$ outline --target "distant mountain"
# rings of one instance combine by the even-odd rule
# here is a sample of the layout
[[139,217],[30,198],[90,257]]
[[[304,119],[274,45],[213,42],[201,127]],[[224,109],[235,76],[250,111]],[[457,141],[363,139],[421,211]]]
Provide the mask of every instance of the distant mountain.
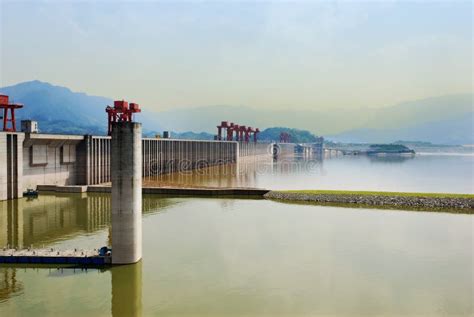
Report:
[[408,126],[457,118],[472,111],[473,94],[458,94],[411,101],[384,108],[343,110],[338,109],[322,110],[298,110],[290,105],[287,110],[256,109],[244,106],[206,106],[194,108],[172,110],[156,113],[164,130],[187,131],[204,131],[210,133],[216,133],[216,125],[222,121],[231,121],[249,126],[263,128],[279,126],[292,127],[304,130],[308,130],[318,135],[332,135],[356,129],[395,129]]
[[[16,113],[18,120],[25,119],[29,119],[38,121],[40,131],[46,133],[94,134],[102,135],[106,134],[107,124],[107,117],[105,111],[105,107],[112,104],[113,100],[109,98],[89,95],[79,92],[74,92],[67,88],[35,80],[18,84],[12,86],[0,88],[0,93],[9,95],[11,100],[17,103],[21,103],[26,106]],[[143,111],[140,115],[140,120],[144,125],[144,130],[158,129],[160,128],[149,118],[147,109]]]
[[289,133],[290,137],[290,141],[293,143],[308,143],[315,142],[317,137],[313,134],[307,130],[293,129],[282,127],[272,127],[274,128],[269,128],[262,131],[258,136],[259,140],[269,141],[274,141],[278,142],[280,137],[280,133],[284,132]]
[[434,144],[446,144],[451,145],[474,144],[474,112],[470,112],[450,119],[442,120],[414,125],[414,124],[393,129],[355,129],[339,134],[326,137],[333,141],[351,143],[391,143],[401,139],[405,141],[421,141],[430,142]]
[[[282,127],[274,127],[265,129],[258,134],[258,139],[261,141],[266,141],[270,142],[274,141],[278,141],[281,132],[286,132],[290,134],[291,138],[291,142],[300,143],[308,143],[316,141],[316,136],[310,132],[305,130],[294,129]],[[205,140],[214,140],[215,134],[205,132],[197,133],[189,131],[181,133],[175,132],[171,132],[171,138],[176,139]],[[150,137],[154,137],[157,135],[153,133],[147,133],[146,136]]]
[[409,127],[426,123],[434,123],[452,119],[457,120],[465,115],[471,114],[473,110],[473,94],[457,94],[428,98],[419,100],[404,102],[393,106],[380,108],[368,113],[372,114],[366,124],[366,128],[383,129],[396,129],[404,127]]
[[218,106],[206,106],[189,108],[158,112],[157,117],[164,130],[187,131],[202,131],[215,134],[217,130],[216,127],[221,121],[227,121],[262,129],[278,126],[287,127],[297,127],[298,129],[307,130],[317,134],[333,133],[342,131],[341,129],[337,129],[336,126],[342,126],[358,127],[362,126],[365,121],[364,114],[356,111],[349,116],[344,116],[342,112],[338,111],[329,111],[295,110],[292,106],[285,110],[257,109],[245,106],[241,106],[220,105]]
[[9,96],[15,102],[25,104],[24,108],[17,112],[18,119],[31,119],[39,122],[39,127],[42,132],[73,133],[81,134],[92,133],[97,133],[102,134],[106,133],[106,122],[104,109],[106,105],[110,104],[112,100],[107,98],[87,95],[83,93],[75,93],[67,88],[53,85],[38,81],[30,81],[7,87],[0,88],[0,92]]
[[[429,98],[402,103],[389,107],[375,109],[331,110],[298,110],[290,104],[286,110],[257,109],[243,106],[207,106],[156,112],[148,110],[146,105],[142,105],[142,113],[136,116],[143,125],[144,134],[153,135],[164,130],[176,131],[177,135],[190,131],[205,131],[200,135],[192,134],[192,138],[208,138],[216,133],[216,125],[223,121],[229,121],[263,129],[270,127],[293,127],[319,135],[325,135],[335,140],[358,142],[392,142],[398,140],[428,141],[434,143],[449,142],[449,144],[466,143],[473,143],[473,94],[459,94]],[[111,104],[113,99],[74,92],[67,88],[38,81],[30,81],[7,87],[0,88],[0,92],[8,95],[16,102],[25,104],[25,108],[18,112],[19,119],[27,118],[39,121],[40,132],[91,134],[106,134],[106,121],[105,106]],[[262,139],[272,139],[276,136],[261,134]]]

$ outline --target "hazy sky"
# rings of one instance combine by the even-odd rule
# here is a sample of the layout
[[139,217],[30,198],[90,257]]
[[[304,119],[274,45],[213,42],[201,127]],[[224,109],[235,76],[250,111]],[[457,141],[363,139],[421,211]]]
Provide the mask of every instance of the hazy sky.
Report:
[[37,79],[96,95],[134,100],[149,108],[160,110],[182,107],[210,105],[245,105],[254,107],[306,109],[374,107],[387,106],[401,101],[473,90],[472,31],[473,6],[471,2],[448,1],[314,2],[245,2],[225,1],[203,2],[109,2],[15,2],[1,0],[1,55],[0,86]]

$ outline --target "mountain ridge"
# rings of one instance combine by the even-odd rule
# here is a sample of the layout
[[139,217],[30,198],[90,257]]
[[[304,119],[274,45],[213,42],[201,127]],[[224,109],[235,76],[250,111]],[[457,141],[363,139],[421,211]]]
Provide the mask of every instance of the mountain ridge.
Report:
[[[363,143],[378,135],[377,140],[388,140],[395,141],[402,138],[420,141],[433,141],[430,135],[444,136],[452,143],[470,141],[464,136],[472,134],[472,93],[439,96],[403,102],[392,106],[374,109],[332,110],[303,110],[297,111],[293,108],[272,110],[253,108],[248,106],[214,105],[163,111],[158,112],[147,109],[146,105],[142,105],[142,113],[138,115],[139,121],[143,123],[143,131],[150,134],[160,132],[164,130],[177,132],[196,131],[216,134],[216,125],[223,121],[229,121],[263,129],[270,127],[291,127],[303,130],[308,130],[317,135],[327,135],[335,139],[348,139],[349,134]],[[8,95],[17,102],[25,104],[25,107],[18,112],[18,119],[33,119],[39,122],[40,131],[47,132],[88,134],[86,133],[105,134],[107,122],[105,107],[113,102],[112,98],[90,95],[84,92],[75,92],[68,88],[36,80],[0,88],[0,92]],[[461,128],[456,127],[455,121],[459,121]],[[401,135],[392,138],[391,133]]]

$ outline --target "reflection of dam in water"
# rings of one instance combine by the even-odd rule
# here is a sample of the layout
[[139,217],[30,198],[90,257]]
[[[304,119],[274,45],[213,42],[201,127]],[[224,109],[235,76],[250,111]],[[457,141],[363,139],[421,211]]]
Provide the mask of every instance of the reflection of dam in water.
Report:
[[143,187],[165,187],[169,186],[178,187],[219,187],[223,188],[228,187],[258,187],[258,175],[280,175],[303,174],[316,171],[321,175],[323,172],[323,158],[314,157],[310,157],[303,155],[292,155],[287,157],[283,156],[276,159],[269,157],[252,157],[242,160],[237,163],[216,166],[194,170],[159,175],[152,177],[143,178]]
[[[110,312],[113,317],[128,316],[138,317],[142,315],[142,262],[135,263],[137,264],[117,266],[111,268],[98,270],[98,274],[105,275],[110,275],[110,284],[105,285],[110,293]],[[0,267],[0,303],[5,302],[16,296],[22,295],[25,290],[25,286],[21,279],[26,277],[21,274],[24,269],[8,267]],[[80,275],[85,273],[84,270],[69,268],[58,270],[54,269],[52,270],[43,268],[38,270],[50,277],[68,278],[72,275]]]
[[137,263],[129,265],[116,266],[110,269],[112,277],[111,280],[111,291],[112,295],[111,306],[112,317],[125,316],[131,316],[138,317],[142,315],[142,261],[137,262]]
[[1,268],[0,273],[0,303],[7,300],[12,297],[23,292],[24,287],[22,282],[17,280],[17,268]]
[[[4,201],[0,201],[0,247],[8,246],[15,247],[48,244],[55,242],[66,237],[70,238],[82,232],[94,232],[109,227],[111,220],[111,195],[99,193],[87,194],[58,194],[54,195],[42,194],[36,199],[28,200],[24,199]],[[143,200],[143,214],[153,213],[166,206],[171,204],[170,200],[163,198],[154,198],[150,196],[144,195]]]

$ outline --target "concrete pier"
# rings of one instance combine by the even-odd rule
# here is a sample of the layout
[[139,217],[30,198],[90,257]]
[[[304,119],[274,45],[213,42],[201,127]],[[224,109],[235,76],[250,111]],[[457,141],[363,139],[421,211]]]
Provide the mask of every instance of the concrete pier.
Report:
[[23,162],[22,164],[23,156],[23,149],[24,133],[14,133],[4,132],[0,134],[0,200],[14,199],[22,197],[23,193],[22,187],[23,177]]
[[112,125],[111,168],[112,190],[112,264],[128,264],[138,262],[142,256],[142,155],[141,124],[134,122],[117,122]]

